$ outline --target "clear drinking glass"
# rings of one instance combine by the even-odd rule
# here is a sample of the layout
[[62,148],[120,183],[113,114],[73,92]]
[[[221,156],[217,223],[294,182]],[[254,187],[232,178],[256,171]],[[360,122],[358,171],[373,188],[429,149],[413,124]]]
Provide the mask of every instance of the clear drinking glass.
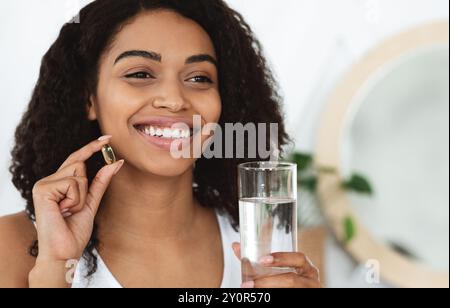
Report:
[[259,259],[274,252],[297,252],[297,164],[274,162],[254,162],[239,165],[238,170],[239,192],[239,205],[242,269],[242,282],[250,281],[258,278],[280,274],[294,271],[290,268],[264,267],[258,264]]

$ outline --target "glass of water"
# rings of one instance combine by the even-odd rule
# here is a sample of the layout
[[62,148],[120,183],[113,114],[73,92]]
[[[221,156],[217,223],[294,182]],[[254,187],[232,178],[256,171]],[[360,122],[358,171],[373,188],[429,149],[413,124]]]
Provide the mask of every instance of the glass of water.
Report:
[[274,162],[255,162],[238,165],[240,233],[241,237],[242,282],[294,271],[290,268],[268,267],[257,264],[260,258],[275,252],[297,252],[297,164]]

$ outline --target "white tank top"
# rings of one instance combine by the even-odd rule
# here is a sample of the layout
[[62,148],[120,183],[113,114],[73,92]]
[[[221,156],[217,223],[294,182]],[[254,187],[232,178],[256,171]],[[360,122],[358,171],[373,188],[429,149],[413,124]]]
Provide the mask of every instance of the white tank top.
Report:
[[[232,250],[232,242],[240,242],[239,233],[233,229],[227,217],[219,214],[216,210],[216,213],[220,228],[224,261],[223,280],[222,278],[221,288],[239,288],[241,284],[241,269],[239,260],[237,259]],[[96,272],[88,278],[86,278],[87,272],[87,265],[84,259],[80,261],[75,272],[72,288],[123,288],[104,263],[97,251],[94,252],[98,258],[97,263],[98,267]]]

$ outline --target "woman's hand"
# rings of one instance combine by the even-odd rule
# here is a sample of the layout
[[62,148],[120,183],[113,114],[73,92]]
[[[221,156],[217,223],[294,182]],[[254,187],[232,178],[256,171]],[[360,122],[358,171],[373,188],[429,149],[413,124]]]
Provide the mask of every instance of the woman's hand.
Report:
[[[282,274],[256,279],[253,281],[247,281],[240,286],[243,288],[321,288],[321,285],[318,270],[304,254],[300,253],[289,253],[280,252],[276,253],[273,253],[260,259],[259,265],[269,267],[288,267],[293,268],[296,272]],[[237,258],[240,259],[240,243],[233,243],[233,249]]]
[[[80,260],[92,234],[95,217],[102,198],[112,178],[120,169],[123,165],[123,160],[102,168],[97,174],[89,188],[87,179],[85,161],[109,142],[112,136],[105,136],[87,145],[68,157],[57,172],[37,182],[33,189],[33,198],[35,210],[37,231],[39,247],[39,253],[35,267],[50,268],[55,264],[62,264],[70,260]],[[45,275],[41,270],[35,270],[38,272]]]

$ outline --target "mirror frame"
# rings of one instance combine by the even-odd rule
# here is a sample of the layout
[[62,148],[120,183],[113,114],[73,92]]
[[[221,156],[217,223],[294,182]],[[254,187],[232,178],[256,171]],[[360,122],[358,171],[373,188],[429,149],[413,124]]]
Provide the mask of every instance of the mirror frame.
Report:
[[[316,150],[315,165],[334,168],[338,173],[320,173],[318,184],[318,191],[321,207],[331,229],[348,253],[358,262],[364,265],[370,260],[377,260],[380,265],[380,273],[382,281],[396,287],[438,287],[449,288],[449,271],[434,271],[425,264],[414,261],[402,255],[375,238],[360,221],[352,208],[349,196],[340,184],[343,178],[341,162],[341,150],[348,119],[354,111],[355,103],[370,81],[384,66],[397,60],[404,55],[420,48],[449,44],[449,20],[443,20],[423,25],[390,37],[384,41],[366,55],[360,62],[356,64],[337,86],[329,98],[320,121]],[[356,235],[349,243],[345,243],[345,228],[343,222],[346,217],[351,217],[355,220]]]

